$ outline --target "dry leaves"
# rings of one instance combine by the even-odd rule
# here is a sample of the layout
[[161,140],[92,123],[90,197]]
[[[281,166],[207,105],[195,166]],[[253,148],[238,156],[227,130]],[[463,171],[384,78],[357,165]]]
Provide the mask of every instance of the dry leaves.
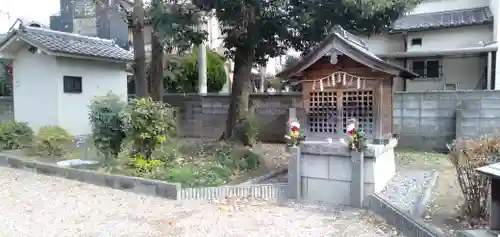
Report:
[[219,210],[223,211],[227,211],[231,212],[236,211],[240,211],[244,210],[249,207],[261,206],[270,205],[271,201],[259,198],[251,197],[246,197],[230,196],[223,199],[214,199],[210,200],[210,203],[217,205]]

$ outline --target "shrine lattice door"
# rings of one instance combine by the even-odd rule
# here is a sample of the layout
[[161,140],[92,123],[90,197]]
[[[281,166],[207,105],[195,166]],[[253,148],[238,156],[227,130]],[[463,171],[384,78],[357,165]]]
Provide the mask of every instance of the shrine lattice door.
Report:
[[364,132],[368,134],[372,134],[374,129],[374,94],[372,90],[342,89],[334,89],[336,90],[313,91],[309,92],[305,105],[308,112],[307,119],[308,133],[317,133],[337,135],[346,134],[347,119],[356,118]]

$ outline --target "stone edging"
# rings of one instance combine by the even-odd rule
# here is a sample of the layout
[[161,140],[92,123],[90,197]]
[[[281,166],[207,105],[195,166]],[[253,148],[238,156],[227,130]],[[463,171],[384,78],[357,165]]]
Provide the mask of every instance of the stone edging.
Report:
[[288,172],[288,167],[285,166],[285,167],[280,168],[271,172],[267,174],[247,181],[236,185],[236,186],[245,185],[258,184],[258,183],[271,178],[279,174],[281,174],[285,172]]
[[414,216],[407,212],[401,210],[384,199],[377,194],[372,194],[366,199],[367,203],[368,209],[381,217],[390,225],[394,227],[401,233],[405,236],[410,237],[445,237],[444,233],[440,230],[428,224],[421,218]]
[[80,169],[58,166],[54,164],[48,164],[35,161],[27,160],[14,156],[0,153],[0,167],[8,167],[46,175],[55,176],[101,186],[147,195],[176,200],[191,200],[222,199],[231,196],[249,196],[266,199],[279,199],[286,198],[288,185],[286,184],[253,184],[216,187],[182,188],[181,184],[175,183],[169,183],[158,180],[146,179],[137,177],[109,174]]
[[56,165],[42,163],[34,161],[24,160],[17,157],[3,154],[0,154],[0,167],[5,167],[14,168],[46,175],[55,176],[92,184],[126,191],[176,200],[180,198],[181,185],[176,183],[169,183],[157,180],[153,180],[136,177],[125,176],[101,173],[81,169],[77,169],[64,167],[60,167]]
[[431,197],[432,191],[436,185],[439,174],[436,170],[434,170],[432,176],[432,177],[429,183],[426,187],[422,195],[417,199],[417,203],[416,204],[411,212],[411,214],[417,217],[418,218],[423,218],[425,215],[427,207],[428,202]]

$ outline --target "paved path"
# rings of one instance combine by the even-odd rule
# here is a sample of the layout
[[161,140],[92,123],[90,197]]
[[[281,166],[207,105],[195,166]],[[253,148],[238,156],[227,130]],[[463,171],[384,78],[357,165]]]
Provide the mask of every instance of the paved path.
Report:
[[179,202],[130,193],[59,178],[6,168],[0,168],[0,237],[76,237],[80,236],[91,237],[111,236],[152,237],[184,236],[189,237],[260,237],[264,236],[311,237],[333,236],[338,237],[374,237],[393,236],[385,225],[372,222],[372,218],[363,212],[351,209],[331,209],[319,206],[310,206],[290,203],[278,204],[248,199],[232,199],[208,202]]

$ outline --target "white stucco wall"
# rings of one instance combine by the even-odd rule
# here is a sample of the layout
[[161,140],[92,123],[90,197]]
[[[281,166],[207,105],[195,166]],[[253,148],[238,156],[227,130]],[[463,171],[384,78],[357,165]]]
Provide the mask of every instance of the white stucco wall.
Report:
[[[464,57],[446,57],[442,58],[442,68],[443,78],[436,80],[407,80],[407,91],[414,91],[437,90],[443,90],[445,84],[452,84],[457,83],[457,89],[475,89],[482,75],[483,75],[486,64],[485,57],[481,58],[477,56],[468,56]],[[403,88],[396,88],[400,90]]]
[[[409,14],[417,14],[433,12],[440,11],[447,11],[463,9],[474,8],[479,7],[488,6],[490,0],[428,0],[416,6]],[[490,1],[496,1],[492,0]]]
[[[90,134],[90,126],[88,120],[88,106],[91,100],[96,96],[101,96],[106,94],[110,91],[121,97],[123,101],[127,101],[127,75],[124,64],[110,63],[99,61],[82,60],[63,58],[58,58],[57,63],[58,71],[54,73],[53,77],[57,82],[59,87],[58,92],[58,99],[57,104],[58,108],[59,126],[63,127],[75,135],[83,135]],[[82,77],[82,94],[77,94],[63,93],[63,76],[78,76]]]
[[[493,39],[498,42],[500,39],[500,1],[498,0],[490,0],[489,2],[490,10],[491,10],[494,17],[493,35]],[[500,62],[499,58],[500,58],[499,54],[497,51],[497,56],[496,65],[494,65],[496,69],[495,74],[495,79],[496,81],[494,90],[500,90]]]
[[372,35],[368,37],[361,36],[360,38],[365,42],[370,51],[376,54],[382,54],[398,52],[404,52],[404,39],[402,35],[398,34],[391,34],[393,35],[385,34],[381,34],[379,35]]
[[58,112],[57,103],[59,88],[57,81],[53,79],[54,72],[57,72],[57,64],[55,58],[42,54],[33,54],[24,49],[22,49],[15,54],[15,60],[13,60],[14,80],[13,93],[14,117],[17,121],[26,122],[32,127],[35,132],[42,126],[58,124]]
[[[408,32],[408,52],[425,51],[478,47],[480,46],[479,42],[483,41],[486,43],[493,41],[494,36],[491,27],[487,26],[472,26],[466,27],[414,32]],[[401,34],[383,34],[379,35],[373,35],[369,37],[361,37],[365,42],[371,51],[376,54],[383,54],[400,52],[404,52],[404,42]],[[422,46],[411,46],[411,40],[415,38],[422,38]]]
[[[72,135],[83,135],[90,134],[90,126],[88,120],[88,105],[94,96],[101,96],[110,91],[118,95],[125,101],[127,100],[127,77],[123,64],[109,63],[100,61],[80,60],[65,58],[56,58],[43,54],[33,54],[22,48],[17,54],[13,62],[14,74],[14,117],[17,121],[28,122],[36,133],[41,126],[57,125],[67,129]],[[65,76],[82,76],[82,93],[78,94],[63,93],[63,77]]]
[[[455,49],[473,47],[480,47],[479,41],[487,43],[491,42],[493,39],[493,33],[490,26],[471,26],[467,27],[464,27],[448,29],[414,32],[408,33],[408,52],[415,51],[441,50],[448,49]],[[422,46],[411,46],[411,40],[415,38],[422,38]]]

